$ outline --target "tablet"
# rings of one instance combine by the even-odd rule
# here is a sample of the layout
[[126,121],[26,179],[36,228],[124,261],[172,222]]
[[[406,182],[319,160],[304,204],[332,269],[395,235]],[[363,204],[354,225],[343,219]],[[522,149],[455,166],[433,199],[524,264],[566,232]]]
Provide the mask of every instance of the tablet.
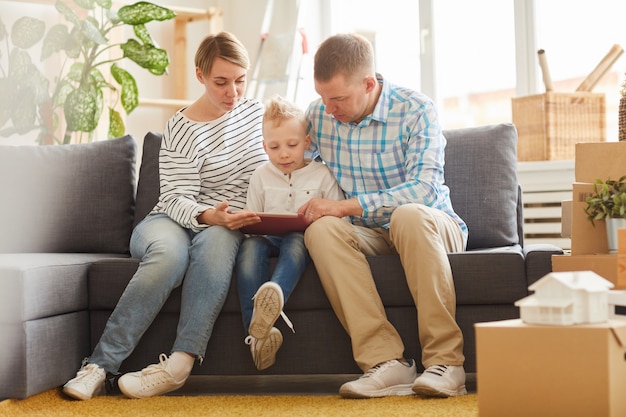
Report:
[[246,226],[240,229],[243,233],[250,234],[275,235],[284,235],[293,232],[303,232],[309,225],[304,216],[296,214],[283,214],[265,213],[261,212],[257,213],[261,219],[261,222]]

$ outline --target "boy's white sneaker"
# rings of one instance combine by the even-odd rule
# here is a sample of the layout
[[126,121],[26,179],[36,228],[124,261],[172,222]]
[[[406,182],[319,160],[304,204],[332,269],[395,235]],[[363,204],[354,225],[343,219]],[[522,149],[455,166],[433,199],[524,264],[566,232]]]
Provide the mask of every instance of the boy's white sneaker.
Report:
[[257,339],[252,336],[246,336],[245,343],[250,346],[251,354],[256,367],[260,371],[268,368],[274,364],[276,360],[276,355],[283,342],[283,338],[279,329],[272,327],[269,332],[269,335],[263,339]]
[[78,371],[76,377],[68,381],[63,387],[63,392],[73,398],[80,400],[89,400],[94,396],[103,393],[105,388],[106,371],[102,368],[95,364],[86,364]]
[[187,378],[180,380],[176,380],[169,369],[168,362],[168,357],[164,354],[159,355],[159,364],[150,365],[141,371],[124,374],[118,381],[118,386],[123,394],[130,398],[143,398],[161,395],[181,388],[184,384]]
[[406,364],[398,360],[390,360],[377,365],[369,370],[358,379],[346,383],[341,386],[339,392],[342,397],[347,398],[370,398],[390,396],[404,396],[413,394],[412,387],[417,375],[415,363],[412,359]]
[[268,281],[260,286],[253,298],[254,302],[254,307],[250,325],[248,331],[249,335],[257,339],[262,339],[267,338],[278,317],[282,315],[287,324],[293,331],[293,327],[291,323],[286,317],[282,311],[284,306],[283,292],[280,286],[274,282]]
[[437,397],[450,397],[464,395],[468,394],[465,386],[466,376],[463,366],[434,365],[429,367],[416,379],[412,389],[417,394],[422,396]]

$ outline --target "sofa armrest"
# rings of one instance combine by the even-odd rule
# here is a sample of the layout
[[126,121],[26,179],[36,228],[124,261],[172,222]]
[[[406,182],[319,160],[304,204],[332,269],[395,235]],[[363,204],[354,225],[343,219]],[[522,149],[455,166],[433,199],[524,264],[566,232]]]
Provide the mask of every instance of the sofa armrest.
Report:
[[552,271],[552,263],[551,261],[552,255],[559,255],[564,253],[562,249],[552,244],[530,244],[523,248],[526,266],[526,278],[529,286],[544,276]]

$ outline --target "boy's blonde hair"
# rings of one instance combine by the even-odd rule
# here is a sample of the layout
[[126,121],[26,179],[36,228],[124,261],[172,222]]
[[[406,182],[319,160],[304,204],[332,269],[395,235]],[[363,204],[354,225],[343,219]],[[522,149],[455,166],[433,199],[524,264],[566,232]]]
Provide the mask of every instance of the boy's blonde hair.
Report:
[[364,74],[373,75],[375,71],[375,63],[373,46],[369,40],[362,35],[354,34],[336,34],[326,39],[319,47],[314,58],[314,79],[321,82],[327,82],[337,75],[341,75],[348,79],[352,77],[359,77]]
[[306,128],[306,122],[304,113],[298,106],[278,95],[274,95],[266,102],[263,119],[263,124],[271,122],[276,126],[280,126],[283,121],[288,120],[295,119],[301,122],[304,128]]
[[248,70],[250,66],[249,56],[247,51],[241,42],[233,35],[227,32],[222,32],[215,34],[206,36],[197,49],[195,56],[195,66],[198,67],[203,75],[208,75],[216,58],[221,58],[231,63]]

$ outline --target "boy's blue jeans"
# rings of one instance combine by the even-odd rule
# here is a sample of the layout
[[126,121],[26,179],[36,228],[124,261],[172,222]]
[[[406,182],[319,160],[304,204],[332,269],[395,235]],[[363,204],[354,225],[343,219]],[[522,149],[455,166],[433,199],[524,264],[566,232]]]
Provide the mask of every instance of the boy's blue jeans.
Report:
[[[282,290],[285,303],[302,275],[310,259],[308,252],[304,244],[303,233],[291,233],[284,236],[269,236],[253,235],[246,238],[241,243],[236,263],[237,284],[242,312],[244,329],[247,336],[254,306],[253,297],[261,285],[270,280],[278,284]],[[270,276],[270,260],[271,256],[278,256],[277,265]]]
[[130,249],[132,256],[141,260],[139,267],[124,291],[107,323],[103,334],[87,362],[97,364],[113,374],[117,373],[123,360],[128,357],[163,306],[173,289],[182,284],[181,308],[176,337],[172,351],[182,351],[203,358],[216,319],[223,306],[230,284],[234,264],[243,234],[220,226],[211,226],[200,232],[194,232],[181,226],[164,214],[150,215],[137,225],[131,236]]

